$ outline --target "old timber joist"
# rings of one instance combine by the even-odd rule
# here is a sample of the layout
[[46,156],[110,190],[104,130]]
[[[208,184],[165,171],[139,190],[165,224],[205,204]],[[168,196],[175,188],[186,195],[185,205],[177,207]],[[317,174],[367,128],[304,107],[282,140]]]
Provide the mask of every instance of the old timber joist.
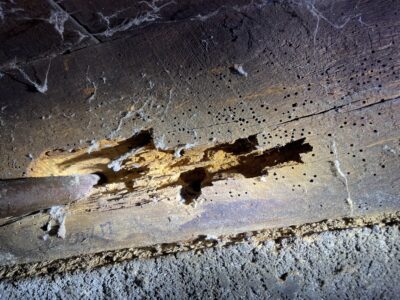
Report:
[[132,3],[124,0],[91,2],[71,0],[56,1],[16,1],[0,4],[0,176],[5,186],[10,179],[65,176],[97,174],[99,181],[78,201],[59,206],[59,199],[48,199],[48,207],[24,215],[4,217],[0,222],[0,274],[4,277],[68,269],[78,266],[92,266],[136,256],[150,256],[248,239],[310,232],[328,228],[396,221],[400,210],[399,158],[400,54],[400,3],[396,1],[311,1],[307,0],[291,1],[144,1]]

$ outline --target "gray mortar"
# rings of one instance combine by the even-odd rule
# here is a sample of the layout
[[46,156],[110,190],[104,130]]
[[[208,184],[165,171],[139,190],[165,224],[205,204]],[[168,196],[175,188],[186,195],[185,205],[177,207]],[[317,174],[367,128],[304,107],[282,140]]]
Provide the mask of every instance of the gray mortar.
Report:
[[400,236],[399,225],[393,226],[351,229],[339,231],[331,231],[304,237],[282,239],[280,242],[268,241],[256,247],[249,243],[240,244],[223,248],[208,249],[201,253],[188,252],[151,259],[140,259],[104,267],[90,271],[76,271],[72,273],[0,282],[0,299],[168,299],[262,299],[269,298],[280,299],[284,298],[329,299],[398,299],[400,292]]

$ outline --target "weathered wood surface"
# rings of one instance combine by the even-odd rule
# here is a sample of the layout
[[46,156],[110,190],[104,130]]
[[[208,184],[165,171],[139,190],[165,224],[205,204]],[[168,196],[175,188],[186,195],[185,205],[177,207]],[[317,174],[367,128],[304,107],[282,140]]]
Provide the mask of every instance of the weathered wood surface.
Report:
[[[107,250],[186,241],[201,235],[216,236],[344,217],[399,211],[399,116],[400,94],[399,68],[400,18],[398,1],[338,1],[250,2],[219,3],[214,8],[205,3],[190,17],[172,18],[171,11],[184,4],[158,2],[157,17],[142,24],[120,27],[129,17],[109,26],[126,29],[85,49],[20,65],[3,67],[0,82],[1,123],[0,140],[0,178],[100,173],[105,181],[94,190],[91,196],[67,208],[65,240],[54,236],[44,240],[44,227],[50,219],[48,213],[40,212],[0,227],[0,264],[24,263],[61,258]],[[108,29],[90,22],[86,8],[73,16],[92,33]],[[63,1],[67,10],[78,6],[80,1]],[[137,16],[137,10],[133,9],[131,19]],[[46,77],[47,89],[43,89]]]
[[39,1],[21,0],[11,1],[1,1],[0,8],[0,66],[3,68],[9,64],[22,63],[71,51],[93,45],[99,42],[96,37],[92,35],[72,17],[58,4],[54,1]]

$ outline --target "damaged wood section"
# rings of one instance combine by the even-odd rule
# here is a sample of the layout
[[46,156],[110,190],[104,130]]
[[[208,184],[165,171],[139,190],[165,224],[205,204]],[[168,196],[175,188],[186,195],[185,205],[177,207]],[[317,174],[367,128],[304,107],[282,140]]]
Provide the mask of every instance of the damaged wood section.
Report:
[[119,256],[117,249],[130,249],[129,253],[170,245],[186,244],[184,250],[194,247],[199,238],[204,243],[204,236],[222,238],[267,229],[272,230],[327,220],[360,219],[400,212],[399,186],[400,120],[400,18],[396,1],[249,1],[204,3],[193,7],[191,0],[178,3],[165,1],[142,2],[119,12],[127,4],[122,0],[90,14],[91,4],[65,0],[56,8],[69,14],[64,30],[72,27],[87,31],[87,45],[63,54],[41,52],[39,60],[22,59],[0,66],[0,175],[1,179],[97,174],[101,179],[87,197],[61,208],[36,211],[27,216],[0,221],[0,265],[6,266],[4,274],[19,273],[13,265],[26,264],[40,268],[49,261],[109,251],[110,261]]
[[[65,239],[59,238],[55,235],[47,237],[46,226],[52,217],[46,212],[37,213],[0,227],[2,257],[6,265],[56,259],[114,249],[145,247],[161,244],[192,240],[201,235],[220,236],[270,228],[276,228],[350,216],[361,216],[398,211],[398,186],[387,172],[395,172],[397,157],[390,149],[395,149],[392,142],[398,140],[390,128],[380,126],[380,137],[361,135],[357,150],[347,153],[343,151],[344,142],[337,133],[333,138],[329,132],[332,128],[325,126],[327,131],[305,140],[300,139],[276,148],[264,149],[254,136],[210,147],[194,147],[190,149],[159,150],[154,145],[149,131],[144,131],[127,140],[112,142],[115,146],[105,147],[101,146],[95,151],[86,148],[70,152],[46,152],[31,164],[31,174],[49,176],[44,170],[61,176],[71,173],[97,172],[103,179],[90,196],[67,207],[65,217]],[[374,133],[375,113],[373,106],[362,111],[343,112],[330,111],[327,118],[337,115],[343,118],[341,122],[357,122],[363,120],[371,126],[369,130]],[[326,114],[293,122],[291,126],[311,127],[326,122]],[[378,117],[394,116],[400,101],[381,103]],[[368,157],[369,163],[362,166],[368,170],[362,172],[348,162],[354,156],[361,161]],[[118,172],[112,169],[120,157]],[[344,137],[352,132],[351,128],[343,130]],[[372,160],[372,153],[382,153],[379,157]],[[327,147],[318,146],[322,139]],[[376,186],[374,190],[368,189],[372,185]]]
[[128,139],[120,142],[100,141],[95,150],[90,147],[69,152],[47,151],[37,159],[32,162],[28,172],[28,177],[66,176],[76,174],[97,174],[101,176],[102,180],[101,186],[94,192],[92,198],[99,199],[104,194],[117,195],[122,193],[126,195],[133,192],[156,192],[168,187],[181,186],[179,198],[182,203],[189,204],[199,197],[203,187],[212,186],[214,181],[238,178],[254,178],[267,175],[269,169],[280,165],[302,163],[301,154],[312,152],[312,147],[304,142],[305,138],[291,142],[284,146],[265,150],[261,150],[256,135],[239,139],[231,144],[227,143],[211,147],[197,147],[193,145],[178,147],[175,151],[158,149],[155,147],[151,131],[143,131]]

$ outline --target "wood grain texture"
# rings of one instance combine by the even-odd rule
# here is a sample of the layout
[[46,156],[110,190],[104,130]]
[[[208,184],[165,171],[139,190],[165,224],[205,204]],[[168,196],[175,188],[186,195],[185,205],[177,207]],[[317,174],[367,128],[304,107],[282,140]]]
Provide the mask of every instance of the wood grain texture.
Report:
[[97,38],[89,33],[84,27],[55,1],[42,1],[36,0],[34,1],[19,0],[15,1],[5,1],[1,3],[0,10],[0,38],[1,42],[0,47],[0,67],[6,69],[11,65],[17,63],[25,63],[53,56],[86,47],[98,43]]
[[[50,64],[47,92],[41,93],[15,69],[1,70],[5,74],[0,80],[1,125],[0,138],[0,178],[101,173],[106,179],[90,196],[68,207],[65,221],[67,233],[65,240],[54,237],[43,241],[43,227],[50,219],[46,212],[37,213],[0,228],[0,264],[24,263],[61,258],[115,249],[130,248],[190,240],[200,235],[219,236],[274,227],[281,227],[343,217],[371,215],[399,210],[399,80],[399,46],[400,20],[398,1],[325,1],[223,3],[216,7],[202,6],[202,17],[181,18],[172,22],[168,14],[176,4],[165,6],[165,14],[147,26],[130,28],[102,43],[71,53],[20,66],[24,70],[34,70],[42,79]],[[151,131],[146,144],[135,143],[135,136]],[[300,147],[289,147],[300,140],[310,151],[299,151]],[[253,144],[243,143],[233,151],[229,146],[245,139]],[[238,161],[248,161],[246,169],[239,169]],[[198,168],[204,168],[207,176],[194,172]],[[216,148],[211,160],[205,153]],[[262,172],[247,175],[259,166]],[[67,5],[78,5],[73,1],[66,1]],[[184,199],[189,192],[191,201]]]

